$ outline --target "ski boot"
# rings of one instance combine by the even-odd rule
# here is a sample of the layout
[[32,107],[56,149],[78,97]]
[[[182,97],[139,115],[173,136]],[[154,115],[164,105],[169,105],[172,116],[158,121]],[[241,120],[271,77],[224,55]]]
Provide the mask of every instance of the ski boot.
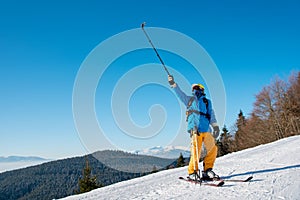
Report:
[[206,171],[202,171],[202,175],[201,180],[206,181],[215,181],[220,180],[220,177],[216,174],[213,172],[211,168],[207,169]]
[[201,181],[200,175],[200,171],[199,170],[199,174],[196,172],[193,173],[188,175],[187,179],[193,180],[196,181]]

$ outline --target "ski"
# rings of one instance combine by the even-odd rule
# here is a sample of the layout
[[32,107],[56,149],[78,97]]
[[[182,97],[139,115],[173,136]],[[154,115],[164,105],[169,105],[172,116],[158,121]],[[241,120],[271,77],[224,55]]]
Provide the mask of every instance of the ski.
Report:
[[226,181],[227,182],[248,182],[253,179],[253,176],[249,176],[248,178],[244,179],[223,179],[217,180],[214,182],[208,182],[202,181],[202,182],[198,180],[195,180],[182,177],[179,177],[180,180],[184,180],[184,181],[196,184],[205,185],[203,186],[208,186],[219,187],[224,185]]
[[249,176],[248,178],[244,179],[222,179],[223,181],[228,182],[248,182],[253,179],[253,176]]
[[223,180],[212,182],[201,182],[197,180],[189,179],[183,177],[179,177],[180,180],[184,180],[184,181],[196,184],[200,184],[202,187],[202,185],[207,186],[219,187],[224,185],[225,182]]

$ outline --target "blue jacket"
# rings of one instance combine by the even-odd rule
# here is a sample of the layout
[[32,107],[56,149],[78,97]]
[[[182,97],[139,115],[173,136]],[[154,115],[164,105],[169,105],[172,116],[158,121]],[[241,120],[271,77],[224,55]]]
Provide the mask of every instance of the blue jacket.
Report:
[[[189,101],[193,96],[194,100],[190,106],[187,110],[187,111],[191,110],[195,110],[200,112],[204,114],[201,114],[193,112],[188,116],[187,121],[187,131],[190,132],[194,129],[197,129],[199,133],[200,132],[211,132],[211,129],[210,124],[218,123],[217,122],[217,121],[213,110],[211,100],[207,99],[208,106],[204,103],[203,98],[205,98],[205,94],[198,99],[195,95],[191,96],[187,96],[179,87],[176,83],[176,85],[174,88],[175,93],[176,93],[179,98],[184,104],[186,106],[188,106]],[[210,120],[206,115],[205,117],[204,113],[210,115]]]

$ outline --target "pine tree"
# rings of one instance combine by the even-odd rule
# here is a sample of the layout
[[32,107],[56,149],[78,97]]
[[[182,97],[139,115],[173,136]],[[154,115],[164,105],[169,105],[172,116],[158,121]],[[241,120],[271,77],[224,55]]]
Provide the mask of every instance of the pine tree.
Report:
[[181,152],[180,155],[177,161],[176,167],[181,167],[185,166],[184,158]]
[[102,184],[99,184],[98,185],[96,176],[92,176],[91,173],[91,169],[89,165],[88,159],[86,157],[86,165],[83,171],[83,176],[80,180],[79,178],[79,191],[77,191],[78,194],[88,192],[94,189],[96,189],[103,186]]
[[217,142],[218,148],[218,156],[222,156],[232,152],[233,146],[233,142],[232,137],[229,132],[225,125],[224,126],[222,130],[223,132],[221,134],[220,138]]
[[236,122],[236,129],[237,129],[235,133],[235,149],[236,151],[241,150],[247,148],[247,143],[249,139],[248,136],[246,128],[245,130],[246,124],[246,119],[242,111],[241,109],[238,115],[238,118]]

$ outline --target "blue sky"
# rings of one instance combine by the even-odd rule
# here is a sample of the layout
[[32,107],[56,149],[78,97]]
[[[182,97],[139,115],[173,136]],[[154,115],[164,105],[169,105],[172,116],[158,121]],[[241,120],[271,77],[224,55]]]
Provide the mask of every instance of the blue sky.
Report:
[[[300,5],[299,1],[240,1],[236,0],[222,1],[117,1],[30,1],[1,1],[0,6],[0,65],[1,69],[0,78],[0,90],[1,94],[0,103],[0,156],[17,155],[34,155],[52,158],[59,158],[85,154],[87,152],[78,135],[73,118],[72,107],[72,92],[77,73],[82,63],[92,50],[103,41],[112,36],[121,32],[139,27],[142,22],[147,21],[147,26],[167,28],[180,32],[192,38],[204,47],[217,66],[224,82],[227,97],[226,106],[226,118],[225,123],[228,127],[232,126],[240,109],[242,109],[246,115],[250,113],[255,99],[255,95],[277,75],[285,80],[292,71],[300,69],[300,36],[299,13]],[[132,111],[132,118],[142,126],[148,123],[149,119],[145,113],[153,103],[160,103],[166,106],[166,110],[179,110],[173,93],[159,86],[149,87],[145,86],[145,90],[154,98],[145,97],[145,93],[138,90],[134,95],[129,107]],[[119,65],[126,63],[126,68],[123,72],[138,64],[159,63],[152,49],[141,51],[142,55],[136,62],[133,56],[118,59],[114,64]],[[166,52],[159,51],[167,65],[176,65],[177,61],[172,60],[173,57]],[[120,70],[118,75],[112,71],[96,91],[102,87],[107,88],[110,79],[123,74]],[[138,141],[123,138],[124,149],[130,149],[137,146]],[[101,92],[95,94],[97,113],[101,121],[101,100]],[[199,77],[186,70],[191,82],[199,81]],[[170,120],[178,120],[178,111],[174,115],[171,111]],[[173,125],[167,123],[165,128],[169,129]],[[137,105],[138,111],[132,109]],[[182,145],[188,145],[184,140]],[[165,73],[162,68],[161,74]]]

